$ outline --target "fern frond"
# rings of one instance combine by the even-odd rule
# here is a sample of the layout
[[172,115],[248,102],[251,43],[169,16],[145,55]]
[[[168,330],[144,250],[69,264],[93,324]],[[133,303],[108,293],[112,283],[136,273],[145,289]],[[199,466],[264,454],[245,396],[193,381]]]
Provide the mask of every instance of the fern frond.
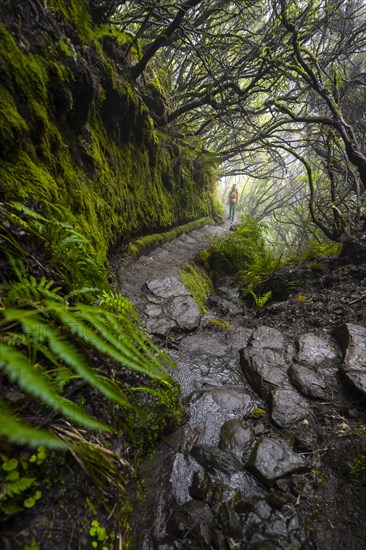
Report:
[[66,302],[70,297],[75,297],[88,294],[94,294],[100,291],[101,290],[97,287],[84,287],[74,290],[68,294],[65,298]]
[[[56,330],[49,325],[37,319],[29,318],[23,318],[22,323],[23,329],[30,334],[40,334],[42,339],[47,339],[50,350],[55,354],[67,365],[71,367],[88,383],[102,393],[108,398],[116,402],[121,406],[131,408],[132,406],[121,391],[115,386],[113,392],[110,386],[103,381],[100,376],[96,375],[90,367],[81,352],[70,342]],[[78,320],[73,314],[70,320],[72,328],[78,327],[79,331],[83,329],[79,324]],[[61,312],[60,317],[63,321],[68,314]]]
[[[54,410],[59,411],[68,418],[90,429],[111,431],[109,427],[92,418],[75,403],[59,395],[54,391],[49,383],[39,370],[37,370],[21,352],[13,347],[3,342],[0,342],[0,365],[5,371],[10,380],[17,383],[25,392],[39,399]],[[42,328],[42,326],[36,319],[35,323],[31,323],[25,326],[35,332]]]
[[112,312],[126,314],[132,317],[137,323],[141,322],[137,312],[134,304],[120,293],[109,292],[103,291],[99,299],[98,305]]
[[[100,308],[92,308],[78,303],[78,311],[77,315],[80,320],[80,325],[75,325],[74,319],[74,329],[78,330],[78,335],[87,342],[91,343],[101,352],[107,354],[131,369],[148,375],[152,378],[162,380],[164,369],[162,365],[152,353],[142,336],[143,333],[134,326],[131,331],[131,322],[127,318],[123,318],[123,323],[118,326],[115,322],[116,318],[110,313]],[[135,344],[140,344],[145,349],[149,356],[148,362]],[[90,329],[88,325],[82,321],[86,321],[97,328],[97,331]],[[67,321],[63,313],[63,322],[70,323],[74,317]],[[110,323],[118,330],[110,331]]]
[[45,298],[64,303],[63,297],[59,295],[60,287],[51,288],[56,284],[53,280],[47,280],[44,276],[38,281],[34,276],[30,276],[27,278],[23,277],[17,282],[11,284],[8,294],[4,299],[5,306],[12,306],[16,304],[26,304],[30,302],[41,302],[43,298]]
[[28,445],[32,447],[37,447],[40,445],[44,445],[50,448],[61,450],[66,450],[68,447],[66,443],[56,436],[45,430],[33,427],[26,424],[23,420],[19,420],[11,413],[10,409],[3,400],[0,400],[0,415],[1,419],[0,426],[0,435],[19,445]]

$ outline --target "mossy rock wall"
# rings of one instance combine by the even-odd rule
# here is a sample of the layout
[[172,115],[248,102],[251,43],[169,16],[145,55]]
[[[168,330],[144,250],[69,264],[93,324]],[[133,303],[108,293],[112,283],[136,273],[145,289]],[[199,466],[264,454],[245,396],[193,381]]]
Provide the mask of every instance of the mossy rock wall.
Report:
[[163,231],[180,224],[213,214],[213,192],[216,170],[210,161],[201,157],[166,133],[157,131],[137,88],[129,78],[127,68],[135,52],[125,54],[127,37],[108,27],[94,25],[85,0],[53,0],[34,2],[26,0],[10,2],[1,1],[0,52],[0,190],[3,201],[21,201],[44,214],[69,221],[91,239],[102,259],[113,244],[143,234]]

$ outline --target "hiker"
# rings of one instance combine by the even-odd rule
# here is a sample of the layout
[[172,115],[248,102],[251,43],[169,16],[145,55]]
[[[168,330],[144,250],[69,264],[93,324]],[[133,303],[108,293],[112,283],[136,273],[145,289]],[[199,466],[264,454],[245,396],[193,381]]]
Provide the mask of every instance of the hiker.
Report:
[[233,221],[234,221],[235,213],[239,198],[238,190],[236,186],[236,184],[233,184],[228,196],[229,212],[229,216],[227,217]]

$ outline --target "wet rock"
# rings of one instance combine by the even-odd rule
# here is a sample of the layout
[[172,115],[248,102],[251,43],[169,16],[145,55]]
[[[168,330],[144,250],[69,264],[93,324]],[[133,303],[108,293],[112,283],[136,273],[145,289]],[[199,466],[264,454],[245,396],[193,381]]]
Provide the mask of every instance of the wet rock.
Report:
[[221,357],[228,353],[227,343],[224,341],[225,335],[218,334],[218,335],[205,332],[198,332],[183,339],[180,345],[180,349],[191,354],[201,354],[213,355],[216,357]]
[[233,386],[222,386],[222,387],[211,390],[211,394],[215,402],[223,409],[229,410],[233,412],[238,411],[243,411],[252,404],[252,399],[250,395],[244,390],[238,389]]
[[214,517],[210,507],[206,504],[197,500],[190,500],[177,508],[170,517],[167,523],[167,533],[172,536],[181,538],[187,535],[193,536],[195,541],[199,540],[209,548],[211,544],[211,536],[210,532]]
[[238,351],[242,349],[248,345],[249,340],[252,333],[252,329],[246,328],[239,326],[241,327],[236,327],[235,332],[231,334],[231,345],[233,350]]
[[195,474],[203,474],[204,470],[187,452],[184,453],[176,453],[172,466],[169,480],[174,500],[178,504],[182,504],[187,501],[192,497],[200,500],[204,500],[190,493],[190,486]]
[[289,500],[289,496],[281,493],[277,491],[271,490],[268,494],[266,501],[272,509],[281,509]]
[[233,508],[238,514],[250,513],[253,510],[255,499],[258,495],[261,496],[263,489],[257,480],[250,474],[246,472],[235,473],[229,477],[221,472],[217,472],[213,474],[204,471],[204,473],[199,472],[195,472],[189,489],[189,493],[192,498],[208,503],[214,514],[218,514],[222,503],[230,501]]
[[250,455],[255,442],[255,436],[253,430],[249,424],[239,419],[233,419],[225,422],[222,426],[220,432],[219,448],[232,454],[240,461],[246,462]]
[[218,303],[218,307],[221,314],[226,315],[237,315],[242,314],[242,308],[230,301],[223,298],[220,298]]
[[162,317],[150,319],[146,322],[146,328],[149,333],[160,336],[167,336],[173,329],[177,327],[176,323],[172,319],[162,316]]
[[145,309],[145,314],[149,317],[157,317],[161,316],[162,312],[162,308],[152,304],[148,304]]
[[259,326],[252,334],[250,340],[250,345],[254,348],[264,349],[267,348],[275,350],[284,350],[285,342],[283,334],[278,330],[271,327],[265,326]]
[[301,456],[297,455],[285,444],[264,436],[257,444],[253,452],[247,465],[248,469],[253,472],[263,484],[270,488],[277,479],[288,476],[294,473],[307,471],[308,467],[306,462]]
[[169,298],[181,296],[190,296],[187,290],[180,280],[176,277],[172,276],[162,279],[156,279],[146,282],[146,286],[149,291],[154,295],[161,298]]
[[276,390],[272,396],[272,406],[271,417],[276,424],[283,428],[286,428],[306,417],[309,413],[306,400],[295,391],[291,390]]
[[249,407],[251,402],[251,397],[243,390],[235,390],[235,388],[223,386],[222,388],[217,388],[203,392],[198,398],[193,400],[191,406],[191,416],[189,422],[192,427],[196,427],[197,431],[197,443],[217,445],[219,441],[220,428],[225,421],[236,417],[242,418],[247,407]]
[[318,428],[316,420],[312,417],[308,418],[310,419],[306,418],[303,422],[300,422],[291,429],[291,435],[296,445],[296,448],[304,452],[313,450],[319,448],[318,437]]
[[350,323],[345,323],[336,329],[335,335],[339,342],[344,356],[343,364],[340,368],[341,372],[347,380],[351,382],[356,388],[364,394],[366,394],[366,328]]
[[340,351],[336,344],[328,339],[322,338],[312,333],[307,333],[299,336],[296,343],[298,351],[297,356],[297,363],[303,363],[310,366],[315,366],[327,364],[338,361],[341,356]]
[[287,373],[288,365],[282,353],[275,349],[257,349],[252,347],[248,347],[241,351],[241,368],[249,383],[256,392],[263,397],[269,396],[273,389],[286,387],[290,389]]
[[241,539],[242,531],[242,527],[239,515],[232,506],[230,502],[225,502],[220,506],[219,517],[219,521],[222,527],[224,533],[232,539],[239,540]]
[[327,383],[323,376],[300,364],[293,364],[288,371],[288,375],[292,384],[305,396],[311,397],[317,399],[323,399],[327,397]]
[[229,474],[242,469],[243,465],[235,456],[217,447],[209,445],[196,445],[191,449],[191,454],[202,467],[209,472],[213,473],[217,470]]
[[253,543],[248,546],[248,550],[277,550],[278,547],[274,546],[271,541],[266,540],[268,541],[258,541]]
[[200,322],[201,316],[199,308],[194,300],[191,296],[177,296],[168,307],[168,313],[181,329],[186,330],[192,330],[198,326]]

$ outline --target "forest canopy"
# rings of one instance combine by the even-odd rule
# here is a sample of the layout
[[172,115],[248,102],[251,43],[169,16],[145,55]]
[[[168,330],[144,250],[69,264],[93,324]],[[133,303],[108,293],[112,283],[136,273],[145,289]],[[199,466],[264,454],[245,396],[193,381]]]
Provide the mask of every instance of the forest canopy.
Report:
[[242,200],[253,205],[259,201],[264,208],[254,209],[251,213],[260,217],[275,213],[279,221],[288,222],[289,215],[297,223],[315,225],[329,240],[338,241],[362,228],[362,207],[366,185],[365,133],[366,129],[366,6],[363,0],[312,0],[176,1],[92,1],[93,13],[98,22],[110,23],[130,37],[128,49],[137,52],[129,70],[136,86],[144,85],[144,100],[151,110],[157,125],[184,139],[196,137],[197,147],[215,153],[222,163],[224,176],[235,176],[245,182]]

